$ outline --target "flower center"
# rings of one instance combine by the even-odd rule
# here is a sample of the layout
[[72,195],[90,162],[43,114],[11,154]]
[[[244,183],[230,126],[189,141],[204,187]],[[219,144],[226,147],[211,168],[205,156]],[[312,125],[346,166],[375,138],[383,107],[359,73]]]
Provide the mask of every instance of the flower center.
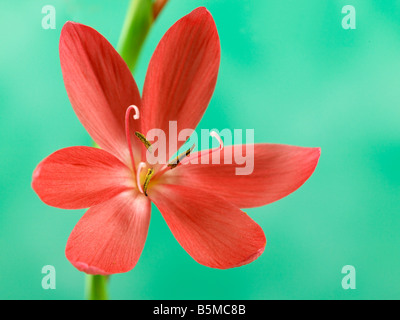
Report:
[[[173,160],[156,172],[155,168],[148,168],[147,167],[147,163],[143,162],[139,163],[136,173],[136,180],[137,186],[140,192],[146,196],[148,196],[147,192],[150,182],[153,177],[157,178],[164,174],[168,169],[171,170],[177,167],[186,158],[190,156],[195,147],[193,143],[192,147],[187,150],[179,155]],[[209,135],[216,138],[219,143],[219,147],[212,149],[208,150],[209,155],[222,150],[224,146],[223,142],[221,138],[217,132],[213,131]],[[136,130],[135,134],[137,138],[141,141],[149,152],[152,152],[152,144],[146,139],[145,135],[137,131]],[[127,139],[130,144],[130,136],[127,132]],[[145,175],[144,171],[147,168],[147,172]],[[136,115],[138,114],[138,110],[134,109],[136,110]],[[133,160],[133,154],[131,150],[132,158]],[[129,119],[129,114],[127,118]]]

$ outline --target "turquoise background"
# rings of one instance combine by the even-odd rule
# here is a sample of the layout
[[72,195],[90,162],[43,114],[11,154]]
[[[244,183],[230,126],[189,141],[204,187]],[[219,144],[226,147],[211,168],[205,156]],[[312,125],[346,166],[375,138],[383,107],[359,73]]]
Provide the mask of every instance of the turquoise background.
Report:
[[[263,228],[268,240],[266,252],[251,265],[224,271],[211,269],[198,264],[178,245],[158,211],[154,208],[147,242],[139,262],[134,271],[111,277],[110,296],[114,299],[400,299],[400,293],[400,59],[400,1],[336,0],[247,0],[171,0],[151,31],[141,55],[135,77],[141,89],[152,52],[165,31],[177,20],[198,6],[206,6],[214,17],[221,37],[222,57],[219,79],[214,96],[199,128],[244,128],[255,129],[255,141],[322,147],[322,155],[315,173],[301,189],[276,203],[247,211]],[[58,42],[62,26],[68,19],[93,26],[116,47],[129,1],[34,0],[22,1],[0,0],[0,253],[0,299],[84,299],[84,275],[76,270],[63,255],[69,233],[84,212],[55,209],[42,203],[31,189],[31,174],[40,160],[60,148],[77,145],[91,145],[91,140],[72,110],[65,90],[59,65]],[[357,9],[357,30],[343,30],[341,8],[349,3]],[[53,4],[57,11],[56,30],[42,30],[42,5]],[[342,290],[342,270],[344,265],[353,265],[357,272],[357,290]],[[49,264],[56,268],[57,290],[43,290],[41,268]]]

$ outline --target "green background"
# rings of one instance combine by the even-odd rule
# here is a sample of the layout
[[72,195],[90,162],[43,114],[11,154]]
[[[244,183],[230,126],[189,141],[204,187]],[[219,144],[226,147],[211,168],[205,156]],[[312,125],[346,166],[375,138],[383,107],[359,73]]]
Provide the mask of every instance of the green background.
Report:
[[[321,160],[314,174],[301,189],[276,203],[247,211],[264,230],[268,240],[264,255],[248,266],[224,271],[211,269],[198,264],[178,245],[158,211],[154,206],[147,242],[139,262],[132,272],[111,277],[110,296],[114,299],[400,299],[400,89],[400,1],[334,0],[236,0],[171,0],[151,30],[141,54],[135,77],[141,89],[152,52],[165,31],[177,20],[198,6],[207,6],[215,19],[221,39],[222,57],[219,80],[212,101],[199,127],[208,129],[241,128],[255,129],[255,142],[269,142],[322,148]],[[76,270],[64,257],[64,248],[70,232],[84,211],[61,210],[46,206],[31,189],[31,175],[39,161],[60,148],[77,145],[91,145],[91,140],[72,110],[65,90],[59,65],[58,42],[62,26],[68,19],[93,26],[116,47],[129,1],[34,0],[22,1],[0,0],[0,254],[0,299],[80,299],[84,297],[84,275]],[[341,25],[343,5],[352,4],[357,10],[357,30],[344,30]],[[42,5],[53,4],[57,11],[56,30],[42,30]],[[344,265],[353,265],[357,272],[357,290],[344,290],[341,285]],[[42,267],[49,264],[56,268],[56,290],[45,290],[41,288]]]

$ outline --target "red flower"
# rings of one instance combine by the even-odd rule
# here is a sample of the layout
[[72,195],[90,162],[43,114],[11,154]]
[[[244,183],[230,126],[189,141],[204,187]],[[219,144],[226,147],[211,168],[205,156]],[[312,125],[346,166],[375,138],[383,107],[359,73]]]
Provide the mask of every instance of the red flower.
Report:
[[[249,216],[239,209],[264,205],[282,198],[299,188],[313,173],[320,155],[320,149],[258,143],[254,147],[254,171],[251,175],[239,176],[235,174],[236,164],[223,164],[224,154],[221,150],[221,164],[178,165],[167,169],[159,165],[152,167],[145,159],[145,146],[133,133],[138,132],[147,133],[150,129],[159,128],[168,133],[169,121],[177,121],[177,130],[196,127],[208,105],[215,87],[220,61],[220,47],[218,34],[212,17],[206,9],[198,8],[171,27],[159,44],[150,62],[141,98],[136,84],[126,64],[105,38],[93,29],[80,24],[69,22],[63,28],[60,41],[60,59],[66,89],[73,107],[81,122],[93,139],[102,149],[87,147],[72,147],[59,150],[43,160],[34,171],[32,187],[47,205],[68,209],[90,208],[82,217],[71,233],[66,248],[66,256],[76,268],[87,273],[103,275],[126,272],[136,265],[145,243],[150,220],[151,200],[157,206],[178,242],[198,263],[215,268],[230,268],[249,263],[261,255],[267,242],[263,231]],[[129,115],[132,110],[141,115],[136,121]],[[190,159],[198,157],[211,151],[191,154]]]

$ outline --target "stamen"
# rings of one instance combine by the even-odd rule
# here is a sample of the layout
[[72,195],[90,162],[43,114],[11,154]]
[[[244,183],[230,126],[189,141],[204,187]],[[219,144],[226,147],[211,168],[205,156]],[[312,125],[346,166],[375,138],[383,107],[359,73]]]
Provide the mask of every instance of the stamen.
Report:
[[[156,177],[160,176],[165,173],[168,169],[173,169],[179,165],[186,157],[190,155],[190,154],[193,150],[195,146],[194,144],[193,146],[184,153],[178,156],[175,160],[164,166],[161,170],[157,172]],[[220,136],[217,132],[211,130],[210,135],[211,136],[217,139],[219,143],[219,147],[205,151],[201,151],[200,153],[200,157],[206,156],[208,151],[208,155],[212,154],[219,151],[223,150],[224,146],[224,144]]]
[[141,185],[140,178],[140,174],[143,168],[147,166],[146,165],[144,162],[140,162],[140,164],[138,166],[136,176],[136,180],[139,191],[143,194],[144,192]]
[[151,153],[151,144],[146,138],[143,134],[137,131],[136,130],[135,134],[138,139],[145,145],[146,149],[148,149]]
[[154,170],[155,169],[152,168],[148,169],[148,171],[146,175],[144,185],[143,187],[144,193],[147,197],[148,196],[147,194],[147,190],[149,183],[151,179],[154,174]]
[[137,106],[133,105],[132,105],[127,108],[125,116],[125,128],[126,138],[130,155],[133,168],[134,167],[135,167],[134,157],[133,154],[130,136],[130,119],[129,117],[132,110],[136,111],[133,117],[134,120],[138,120],[140,116],[139,110]]
[[173,161],[168,164],[168,168],[169,166],[172,170],[173,169],[185,158],[188,157],[193,150],[194,150],[195,146],[195,144],[193,144],[193,146],[185,152],[181,154]]

